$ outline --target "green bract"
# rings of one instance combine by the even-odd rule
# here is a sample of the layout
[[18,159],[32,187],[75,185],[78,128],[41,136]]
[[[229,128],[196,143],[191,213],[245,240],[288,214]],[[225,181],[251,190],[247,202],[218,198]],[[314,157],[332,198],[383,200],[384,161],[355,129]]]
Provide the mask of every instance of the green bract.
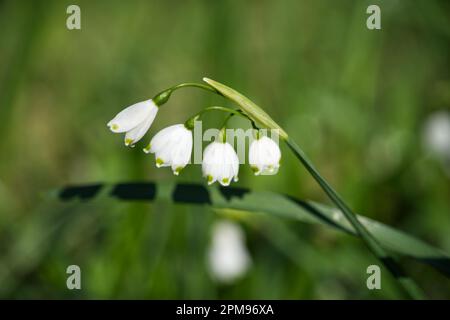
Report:
[[280,137],[286,140],[288,137],[287,133],[261,108],[249,99],[240,93],[233,89],[223,84],[208,78],[203,78],[203,80],[223,95],[234,102],[239,105],[242,111],[263,128],[272,129],[277,130]]

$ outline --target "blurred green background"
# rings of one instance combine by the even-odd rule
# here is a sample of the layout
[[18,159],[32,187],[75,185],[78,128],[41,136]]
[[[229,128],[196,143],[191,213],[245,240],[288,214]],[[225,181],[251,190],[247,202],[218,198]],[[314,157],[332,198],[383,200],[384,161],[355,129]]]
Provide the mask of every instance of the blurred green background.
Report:
[[[319,169],[355,211],[406,231],[450,253],[450,114],[450,2],[421,0],[373,1],[342,0],[336,1],[263,0],[241,1],[0,1],[0,298],[214,298],[291,299],[393,299],[401,297],[386,270],[382,269],[382,291],[366,289],[366,266],[378,263],[358,239],[326,228],[281,220],[235,219],[245,233],[245,244],[252,261],[248,270],[230,283],[221,283],[212,276],[207,261],[214,223],[228,217],[204,207],[156,203],[132,203],[106,199],[85,203],[48,201],[45,192],[64,185],[100,182],[147,181],[178,181],[203,183],[200,165],[191,165],[177,178],[167,169],[155,169],[153,158],[139,151],[155,132],[168,125],[180,122],[209,104],[227,104],[224,100],[196,89],[178,91],[159,113],[149,133],[135,149],[124,148],[122,136],[112,134],[105,125],[119,110],[180,82],[199,81],[206,76],[232,86],[258,103],[299,143]],[[254,177],[247,165],[241,167],[238,186],[284,193],[303,199],[329,203],[321,190],[284,145],[282,165],[278,175]],[[404,265],[430,298],[450,298],[450,281],[430,267],[405,259]],[[366,7],[372,3],[381,6],[382,30],[366,29]],[[78,264],[82,271],[82,291],[66,289],[67,265]],[[81,7],[81,30],[66,29],[66,7],[74,3]],[[224,115],[210,116],[202,127],[217,126]],[[235,119],[235,126],[248,125]]]

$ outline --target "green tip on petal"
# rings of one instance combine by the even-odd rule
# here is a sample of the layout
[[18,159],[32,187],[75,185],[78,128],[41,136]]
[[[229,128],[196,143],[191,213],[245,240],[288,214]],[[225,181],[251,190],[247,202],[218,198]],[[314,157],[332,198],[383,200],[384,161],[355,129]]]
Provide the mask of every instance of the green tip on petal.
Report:
[[146,153],[149,153],[151,149],[151,144],[150,144],[144,148],[143,147],[143,151]]
[[223,178],[222,181],[224,184],[228,184],[229,183],[229,179],[227,178]]
[[260,170],[259,169],[257,166],[251,166],[251,170],[253,171],[255,175],[259,173]]
[[111,127],[112,130],[118,130],[119,128],[120,127],[116,124],[112,124]]
[[133,139],[128,138],[126,139],[125,140],[125,145],[128,146],[132,144],[133,143]]
[[164,164],[164,160],[160,159],[162,158],[157,158],[156,161],[156,166],[159,168],[160,167]]
[[185,167],[178,167],[172,172],[176,175],[180,175],[179,174],[183,169]]
[[211,175],[207,175],[207,180],[208,184],[214,183],[213,182],[213,177]]

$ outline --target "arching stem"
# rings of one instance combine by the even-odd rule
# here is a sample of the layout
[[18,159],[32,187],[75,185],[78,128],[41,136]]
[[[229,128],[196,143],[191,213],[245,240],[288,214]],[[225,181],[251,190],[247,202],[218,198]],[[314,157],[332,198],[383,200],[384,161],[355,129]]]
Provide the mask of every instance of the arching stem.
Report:
[[250,118],[240,110],[221,106],[210,106],[203,109],[188,119],[185,123],[186,128],[190,129],[191,131],[194,127],[194,123],[204,114],[208,112],[215,111],[217,111],[228,112],[229,114],[226,120],[227,121],[228,121],[230,117],[236,115],[246,119],[250,121],[251,122],[253,127],[255,127],[256,126],[253,120]]
[[160,106],[166,103],[169,99],[172,93],[177,90],[183,88],[191,87],[195,88],[199,88],[208,91],[212,92],[218,95],[222,96],[222,94],[217,90],[209,85],[205,84],[197,83],[192,83],[188,82],[190,83],[182,83],[171,87],[159,93],[152,98],[156,105]]

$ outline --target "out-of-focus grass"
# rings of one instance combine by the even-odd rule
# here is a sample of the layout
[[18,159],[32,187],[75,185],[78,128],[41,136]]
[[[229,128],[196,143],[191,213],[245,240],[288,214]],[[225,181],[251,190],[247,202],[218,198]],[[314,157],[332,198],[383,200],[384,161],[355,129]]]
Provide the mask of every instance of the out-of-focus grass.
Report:
[[[168,170],[155,170],[152,157],[123,146],[122,138],[107,131],[106,122],[125,106],[144,99],[169,86],[184,81],[198,81],[205,75],[231,85],[265,108],[298,141],[320,169],[356,211],[409,232],[449,251],[450,182],[443,163],[428,153],[422,139],[424,120],[435,110],[450,110],[449,44],[450,33],[449,4],[445,1],[375,1],[382,9],[382,31],[368,31],[365,25],[367,1],[285,1],[129,1],[79,1],[82,15],[82,30],[70,31],[65,28],[66,8],[72,2],[62,1],[29,2],[5,1],[0,3],[0,135],[0,293],[1,297],[166,298],[394,298],[398,296],[388,280],[379,292],[367,291],[365,266],[376,263],[358,240],[319,228],[293,223],[245,224],[253,265],[246,277],[232,285],[219,285],[212,280],[204,264],[211,223],[218,218],[213,212],[197,207],[99,202],[90,204],[50,205],[42,203],[41,192],[59,185],[103,181],[176,179]],[[241,167],[240,186],[284,192],[298,197],[326,201],[324,195],[285,148],[281,168],[277,176],[253,177],[248,166]],[[208,104],[224,102],[203,92],[179,91],[161,111],[142,147],[153,133],[169,124],[178,123]],[[431,298],[450,297],[450,283],[430,268],[408,262],[406,266]],[[83,290],[75,292],[65,289],[66,266],[77,263],[83,270]],[[186,181],[201,181],[199,165],[188,167],[179,179]],[[211,117],[210,125],[219,123]]]

